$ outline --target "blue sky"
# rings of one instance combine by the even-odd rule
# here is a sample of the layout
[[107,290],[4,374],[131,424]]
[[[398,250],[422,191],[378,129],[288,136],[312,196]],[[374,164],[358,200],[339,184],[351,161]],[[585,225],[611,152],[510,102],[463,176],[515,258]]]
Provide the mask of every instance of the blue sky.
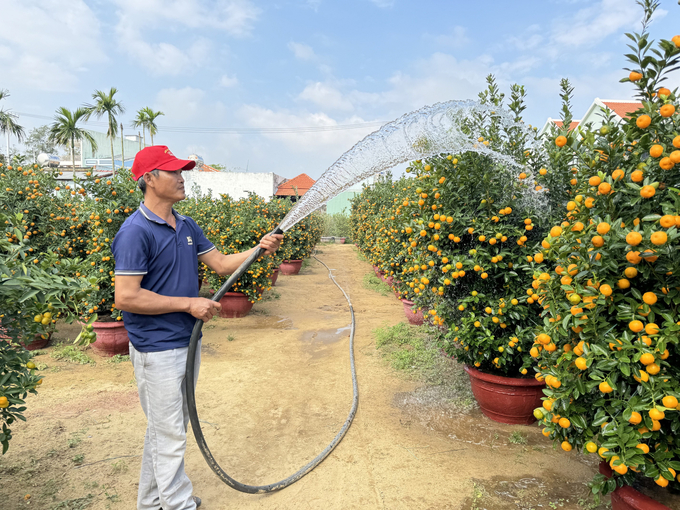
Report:
[[[315,179],[345,151],[376,128],[376,122],[392,120],[405,113],[439,101],[475,98],[485,86],[485,77],[492,72],[505,93],[513,82],[525,85],[528,95],[525,121],[541,127],[548,116],[559,116],[559,80],[567,76],[575,87],[574,116],[580,118],[594,98],[631,99],[632,85],[617,83],[624,75],[625,32],[640,30],[641,10],[634,0],[413,1],[399,0],[287,0],[271,2],[240,0],[3,0],[0,4],[0,86],[11,93],[0,107],[22,113],[51,117],[60,105],[72,109],[90,101],[93,90],[116,87],[127,112],[120,118],[127,130],[138,109],[147,106],[165,113],[157,122],[161,129],[154,142],[169,146],[179,158],[197,152],[208,162],[256,172],[274,172],[290,179],[303,171]],[[355,129],[298,133],[216,134],[164,131],[162,127],[211,128],[279,128],[353,125],[368,124]],[[675,0],[663,0],[650,31],[653,37],[669,39],[680,31],[680,8]],[[50,122],[46,119],[23,116],[19,122],[28,129]],[[678,73],[665,85],[674,88],[678,82]]]

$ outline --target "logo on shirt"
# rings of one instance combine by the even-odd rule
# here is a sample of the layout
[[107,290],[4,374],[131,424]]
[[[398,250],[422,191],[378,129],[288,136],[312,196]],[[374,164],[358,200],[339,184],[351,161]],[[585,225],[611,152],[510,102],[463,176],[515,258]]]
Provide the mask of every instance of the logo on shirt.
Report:
[[187,241],[189,246],[193,245],[193,241],[191,236],[187,236]]

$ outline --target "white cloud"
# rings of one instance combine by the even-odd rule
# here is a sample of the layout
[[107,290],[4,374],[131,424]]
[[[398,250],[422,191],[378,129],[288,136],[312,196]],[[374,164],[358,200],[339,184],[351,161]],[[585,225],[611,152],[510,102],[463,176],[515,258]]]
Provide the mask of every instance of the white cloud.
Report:
[[187,86],[183,88],[167,88],[159,91],[154,102],[154,109],[164,111],[163,124],[171,126],[205,127],[213,125],[215,121],[221,122],[225,112],[225,106],[219,101],[214,102],[208,101],[204,90]]
[[77,86],[78,76],[83,72],[107,60],[106,55],[101,46],[101,26],[98,19],[83,0],[37,0],[32,2],[6,1],[2,3],[2,28],[0,32],[0,66],[3,70],[3,76],[10,78],[4,82],[9,86],[21,85],[41,90],[65,91]]
[[222,75],[219,82],[220,86],[227,88],[233,87],[237,85],[238,83],[238,79],[234,76]]
[[429,39],[433,39],[436,44],[440,46],[458,49],[464,47],[470,43],[471,41],[467,34],[467,30],[465,27],[456,25],[446,34],[435,35],[425,34],[423,38]]
[[553,23],[551,36],[552,44],[557,44],[561,48],[573,48],[585,46],[591,46],[614,34],[619,34],[622,29],[629,29],[639,22],[641,14],[640,9],[634,0],[603,0],[597,4],[586,7],[577,11],[573,16],[561,17]]
[[117,40],[122,50],[155,75],[177,75],[202,66],[212,51],[212,44],[204,37],[193,35],[189,38],[173,36],[172,40],[190,40],[183,47],[163,40],[158,41],[159,34],[167,38],[174,32],[188,31],[192,34],[200,29],[210,28],[222,31],[233,37],[244,37],[250,35],[254,24],[261,11],[248,0],[217,0],[213,2],[202,0],[116,0],[118,20],[116,26]]
[[298,97],[303,100],[309,101],[320,107],[332,110],[350,111],[354,109],[353,103],[336,88],[326,83],[316,82],[307,85]]
[[178,26],[190,28],[212,28],[222,30],[235,37],[242,37],[250,34],[261,10],[248,0],[218,0],[212,1],[196,0],[115,0],[120,15],[125,18],[126,22],[132,24],[138,29],[161,28],[167,31],[172,31],[173,27],[166,22],[172,22]]
[[292,51],[295,57],[300,60],[307,61],[311,61],[317,59],[313,49],[309,46],[301,43],[289,42],[288,45],[289,50]]

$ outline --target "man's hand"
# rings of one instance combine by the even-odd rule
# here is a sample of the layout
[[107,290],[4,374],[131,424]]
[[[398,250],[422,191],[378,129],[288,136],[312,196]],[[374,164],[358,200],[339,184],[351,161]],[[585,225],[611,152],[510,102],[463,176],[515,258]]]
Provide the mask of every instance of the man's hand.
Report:
[[260,240],[259,246],[265,250],[265,255],[270,255],[276,252],[280,246],[283,239],[283,234],[267,234]]
[[218,315],[221,308],[221,304],[206,298],[197,297],[199,298],[190,298],[190,308],[189,312],[192,316],[205,322],[208,322],[213,316]]

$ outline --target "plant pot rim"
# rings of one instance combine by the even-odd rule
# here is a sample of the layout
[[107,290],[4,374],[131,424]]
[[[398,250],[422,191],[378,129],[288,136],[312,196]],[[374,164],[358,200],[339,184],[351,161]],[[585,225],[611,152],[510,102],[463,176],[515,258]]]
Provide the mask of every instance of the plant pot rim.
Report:
[[225,293],[223,297],[228,296],[241,296],[248,297],[246,293],[234,291],[229,291]]
[[285,263],[294,262],[300,262],[303,260],[301,259],[286,259],[282,261]]
[[491,374],[481,371],[469,365],[464,365],[464,369],[470,376],[487,382],[509,386],[545,386],[545,381],[538,381],[532,378],[510,377]]
[[[617,487],[614,492],[621,502],[631,508],[642,510],[671,510],[667,506],[647,496],[629,485]],[[613,477],[613,472],[609,464],[605,461],[601,461],[598,467],[599,472],[607,478]]]
[[119,320],[115,320],[113,321],[96,321],[92,323],[93,327],[96,328],[109,328],[124,327],[124,322],[123,320],[117,321]]

